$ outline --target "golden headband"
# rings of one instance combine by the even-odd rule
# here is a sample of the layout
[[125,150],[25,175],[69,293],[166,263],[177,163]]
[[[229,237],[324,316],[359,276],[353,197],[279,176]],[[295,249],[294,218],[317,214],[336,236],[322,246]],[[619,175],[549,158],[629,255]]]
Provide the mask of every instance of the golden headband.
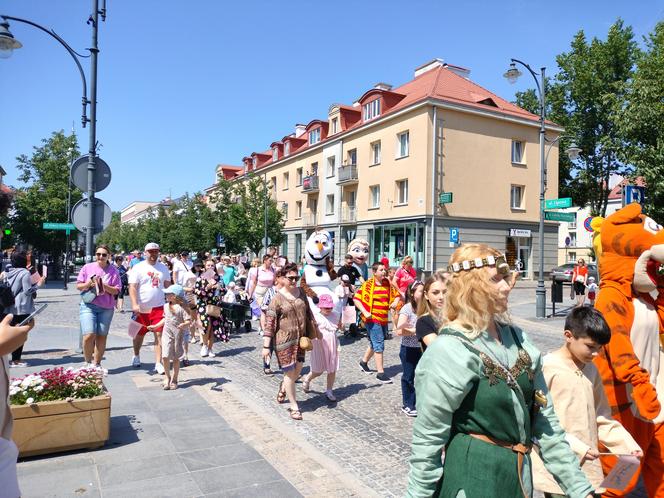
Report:
[[504,255],[496,256],[491,255],[484,258],[477,258],[454,263],[447,267],[448,272],[457,273],[487,266],[495,266],[498,273],[505,275],[510,274],[510,269],[507,263]]

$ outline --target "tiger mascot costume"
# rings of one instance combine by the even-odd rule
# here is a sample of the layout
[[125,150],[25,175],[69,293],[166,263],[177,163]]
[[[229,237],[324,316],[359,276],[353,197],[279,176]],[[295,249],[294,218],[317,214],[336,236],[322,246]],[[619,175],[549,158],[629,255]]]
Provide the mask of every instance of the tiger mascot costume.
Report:
[[[664,229],[653,220],[642,214],[641,205],[633,203],[605,218],[594,218],[592,222],[595,252],[599,262],[600,290],[595,307],[602,312],[611,329],[611,340],[600,352],[595,361],[602,378],[613,416],[631,433],[644,452],[640,469],[649,498],[664,498],[664,413],[661,409],[664,404],[664,298]],[[626,496],[637,484],[638,472],[624,491],[609,490],[602,496],[609,497]],[[601,457],[604,469],[607,473],[615,463],[616,457]]]

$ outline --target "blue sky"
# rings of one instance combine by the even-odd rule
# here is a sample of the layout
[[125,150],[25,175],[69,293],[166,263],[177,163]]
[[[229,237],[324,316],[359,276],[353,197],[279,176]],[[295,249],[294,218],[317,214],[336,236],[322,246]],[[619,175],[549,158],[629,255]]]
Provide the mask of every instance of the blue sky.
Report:
[[[167,0],[109,1],[107,21],[100,24],[99,47],[98,141],[102,144],[100,154],[113,170],[112,183],[98,195],[117,211],[134,200],[154,200],[199,191],[213,183],[215,166],[220,163],[240,165],[242,156],[267,149],[271,142],[293,132],[295,124],[326,117],[329,105],[336,102],[350,104],[378,81],[399,85],[411,79],[415,68],[435,57],[471,69],[471,79],[511,101],[515,92],[532,86],[526,77],[511,87],[502,76],[512,56],[555,73],[555,55],[567,50],[573,35],[582,28],[588,36],[605,37],[608,27],[620,16],[633,28],[639,40],[664,18],[664,0],[622,1],[563,1],[547,3],[522,0],[482,1],[352,1],[306,2],[194,0],[188,2]],[[88,133],[80,125],[80,78],[67,52],[48,36],[28,26],[12,22],[11,32],[25,45],[9,59],[0,61],[0,163],[7,172],[6,183],[17,186],[15,156],[32,153],[32,147],[58,129],[71,130],[73,124],[83,152],[87,151]],[[29,19],[53,29],[79,52],[90,45],[91,30],[85,23],[91,8],[90,0],[0,0],[0,13]]]

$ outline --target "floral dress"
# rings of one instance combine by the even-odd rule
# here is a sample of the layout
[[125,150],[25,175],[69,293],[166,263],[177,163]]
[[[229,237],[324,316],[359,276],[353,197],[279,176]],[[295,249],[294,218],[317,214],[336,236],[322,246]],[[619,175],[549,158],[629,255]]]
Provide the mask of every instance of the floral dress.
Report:
[[[195,282],[194,293],[197,299],[197,308],[203,328],[207,332],[210,326],[215,337],[222,342],[229,342],[228,328],[223,327],[223,318],[210,316],[206,312],[206,306],[209,305],[221,306],[220,294],[222,293],[222,289],[217,289],[207,290],[208,280],[198,277]],[[215,283],[219,283],[221,279],[219,275],[215,274],[214,279]]]

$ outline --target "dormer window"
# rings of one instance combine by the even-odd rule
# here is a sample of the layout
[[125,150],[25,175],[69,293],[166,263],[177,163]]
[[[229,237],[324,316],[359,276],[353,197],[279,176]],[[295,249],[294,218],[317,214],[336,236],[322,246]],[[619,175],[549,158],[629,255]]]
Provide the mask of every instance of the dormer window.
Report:
[[253,169],[256,169],[257,165],[257,157],[253,157],[252,162]]
[[288,156],[290,153],[290,142],[285,142],[284,145],[284,156]]
[[336,118],[332,118],[331,123],[331,134],[336,134],[338,131],[338,118],[334,117]]
[[370,102],[369,102],[363,106],[364,116],[364,122],[375,118],[380,115],[380,99],[376,99]]
[[274,147],[273,150],[272,158],[273,162],[279,161],[278,160],[278,148],[276,147]]
[[321,138],[321,128],[317,128],[312,130],[309,132],[309,144],[312,145],[317,143],[320,142]]

